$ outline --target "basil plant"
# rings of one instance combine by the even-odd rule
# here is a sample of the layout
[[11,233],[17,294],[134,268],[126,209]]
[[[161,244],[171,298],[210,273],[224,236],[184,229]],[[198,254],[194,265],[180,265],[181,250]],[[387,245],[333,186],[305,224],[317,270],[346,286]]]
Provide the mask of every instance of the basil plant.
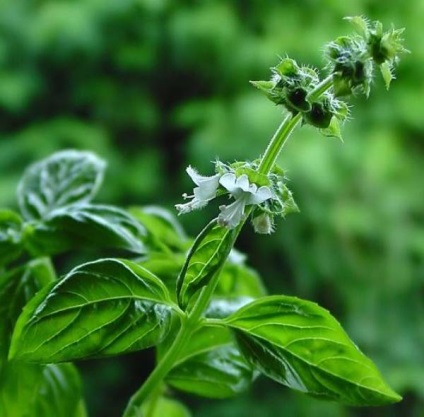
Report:
[[[262,155],[249,161],[227,162],[216,160],[209,176],[202,175],[192,166],[186,168],[194,186],[172,210],[156,206],[134,207],[128,210],[93,202],[104,177],[105,162],[91,152],[64,150],[34,164],[25,171],[17,189],[19,211],[1,209],[0,217],[0,415],[10,417],[38,416],[82,417],[87,415],[81,392],[81,381],[74,362],[90,358],[103,358],[156,347],[157,366],[130,399],[122,417],[190,416],[189,410],[176,399],[179,391],[216,399],[235,396],[249,389],[258,375],[263,375],[286,387],[317,398],[357,406],[379,406],[398,402],[402,398],[387,385],[376,366],[353,342],[330,312],[313,302],[282,294],[267,295],[262,277],[246,265],[244,256],[234,248],[241,229],[249,223],[258,234],[278,233],[279,218],[298,211],[284,172],[276,163],[281,151],[294,130],[308,124],[326,136],[341,137],[341,125],[350,115],[346,99],[353,95],[368,95],[377,69],[382,73],[386,86],[390,85],[399,56],[404,51],[400,30],[383,31],[382,23],[351,17],[355,33],[330,42],[324,49],[326,65],[322,72],[284,56],[272,69],[269,80],[251,81],[273,104],[281,107],[284,118]],[[69,251],[75,252],[92,249],[112,248],[122,256],[97,259],[76,266],[62,277],[55,276],[55,257]],[[216,199],[220,201],[216,215],[194,239],[185,235],[176,215],[188,215]]]

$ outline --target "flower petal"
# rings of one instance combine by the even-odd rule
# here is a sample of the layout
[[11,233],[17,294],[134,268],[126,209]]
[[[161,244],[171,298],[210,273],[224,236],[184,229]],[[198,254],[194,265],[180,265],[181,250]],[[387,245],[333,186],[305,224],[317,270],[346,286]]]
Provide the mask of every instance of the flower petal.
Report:
[[236,175],[233,173],[226,173],[219,178],[219,183],[226,189],[231,193],[235,192],[238,188],[236,184]]
[[242,218],[244,213],[245,202],[243,199],[239,199],[227,206],[221,206],[220,208],[221,212],[218,217],[219,222],[224,225],[230,228],[235,228],[240,222]]
[[241,191],[247,192],[251,192],[251,188],[252,186],[249,182],[248,176],[245,174],[243,174],[237,178],[236,185]]
[[175,207],[178,211],[179,213],[177,214],[185,214],[190,212],[194,210],[200,209],[206,206],[208,202],[207,200],[199,200],[195,198],[194,197],[191,201],[184,204],[176,204]]
[[212,176],[203,176],[198,173],[195,169],[190,166],[189,165],[186,169],[187,174],[189,175],[192,180],[197,186],[201,186],[205,184],[216,184],[216,189],[218,186],[220,175],[221,174],[217,174]]
[[265,201],[273,197],[272,192],[270,188],[266,186],[261,186],[256,192],[251,194],[249,197],[248,201],[246,203],[247,205],[256,204],[260,204]]

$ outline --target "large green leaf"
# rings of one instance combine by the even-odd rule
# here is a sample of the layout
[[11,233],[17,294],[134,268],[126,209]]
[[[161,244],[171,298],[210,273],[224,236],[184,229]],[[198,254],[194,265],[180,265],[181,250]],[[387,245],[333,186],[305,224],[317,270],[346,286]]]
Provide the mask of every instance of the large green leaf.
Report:
[[85,408],[81,396],[81,384],[77,370],[70,364],[51,364],[45,366],[12,361],[7,364],[6,368],[2,371],[0,379],[0,415],[6,417],[45,417],[49,416],[60,417],[86,417]]
[[145,235],[145,229],[131,216],[125,211],[114,206],[89,204],[79,204],[57,209],[49,213],[42,221],[33,223],[27,227],[26,236],[26,243],[33,253],[44,255],[50,255],[60,253],[71,249],[83,247],[97,247],[120,248],[139,253],[146,251],[142,241]]
[[42,289],[25,308],[17,323],[11,344],[10,357],[41,363],[69,361],[91,357],[104,357],[143,349],[158,343],[167,335],[174,318],[173,307],[178,308],[170,299],[167,289],[157,277],[142,267],[132,262],[114,259],[104,259],[98,261],[84,264],[74,269],[60,281]]
[[338,322],[327,311],[314,303],[287,296],[270,296],[252,302],[224,320],[234,331],[242,351],[259,370],[269,377],[289,387],[321,398],[334,400],[351,405],[381,405],[396,402],[401,399],[383,380],[375,365],[355,345],[346,334]]
[[12,261],[18,257],[22,251],[21,239],[22,221],[21,217],[15,212],[8,210],[0,210],[0,267],[9,262]]
[[215,220],[210,222],[197,238],[191,248],[184,265],[177,280],[177,295],[180,306],[186,308],[193,296],[200,289],[208,284],[215,274],[219,273],[231,250],[234,240],[235,230],[220,226]]
[[73,150],[67,150],[55,153],[51,156],[32,165],[26,170],[18,188],[18,200],[21,211],[26,220],[41,219],[55,209],[77,203],[90,201],[97,191],[102,181],[105,168],[105,162],[92,153]]
[[203,326],[193,334],[175,366],[167,376],[166,382],[177,389],[198,395],[211,398],[225,398],[234,396],[247,390],[250,386],[253,379],[253,369],[240,353],[231,334],[228,329],[208,326]]

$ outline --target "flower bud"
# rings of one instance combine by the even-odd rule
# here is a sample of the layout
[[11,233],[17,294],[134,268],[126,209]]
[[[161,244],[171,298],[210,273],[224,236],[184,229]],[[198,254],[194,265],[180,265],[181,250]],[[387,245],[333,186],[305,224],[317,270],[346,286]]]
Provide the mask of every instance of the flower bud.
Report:
[[255,232],[261,234],[271,234],[274,230],[274,224],[273,219],[271,215],[267,213],[262,213],[252,219],[252,222],[254,229]]

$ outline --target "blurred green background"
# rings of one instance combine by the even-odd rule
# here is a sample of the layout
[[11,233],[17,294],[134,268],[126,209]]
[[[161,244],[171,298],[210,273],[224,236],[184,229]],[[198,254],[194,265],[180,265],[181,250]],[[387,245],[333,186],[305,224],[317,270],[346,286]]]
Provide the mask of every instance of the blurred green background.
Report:
[[[420,0],[358,0],[354,2],[335,0],[72,0],[0,0],[0,205],[15,208],[15,188],[25,165],[63,148],[91,149],[110,162],[100,201],[125,205],[160,204],[171,209],[192,186],[183,169],[190,163],[205,174],[212,172],[211,160],[254,159],[261,153],[283,115],[247,82],[252,79],[268,79],[270,67],[286,54],[299,61],[321,67],[323,44],[352,30],[343,16],[362,14],[405,29],[406,47],[413,52],[403,58],[389,94],[378,78],[369,99],[354,99],[353,118],[344,128],[345,143],[321,137],[308,127],[297,131],[281,157],[280,164],[289,171],[290,184],[302,212],[278,223],[277,232],[270,237],[259,236],[246,229],[239,242],[239,248],[249,253],[250,265],[259,270],[272,293],[287,293],[314,300],[333,312],[364,352],[374,359],[391,385],[405,397],[403,402],[392,407],[373,409],[350,409],[304,397],[260,378],[249,393],[239,398],[219,402],[181,396],[192,408],[195,416],[268,417],[280,416],[315,417],[394,416],[413,417],[424,416],[424,184],[424,92],[423,83],[424,53],[423,42],[424,2]],[[152,368],[153,352],[147,351],[120,358],[82,363],[87,401],[92,417],[118,416],[128,398]],[[216,206],[181,218],[189,233],[195,234],[215,212]]]

